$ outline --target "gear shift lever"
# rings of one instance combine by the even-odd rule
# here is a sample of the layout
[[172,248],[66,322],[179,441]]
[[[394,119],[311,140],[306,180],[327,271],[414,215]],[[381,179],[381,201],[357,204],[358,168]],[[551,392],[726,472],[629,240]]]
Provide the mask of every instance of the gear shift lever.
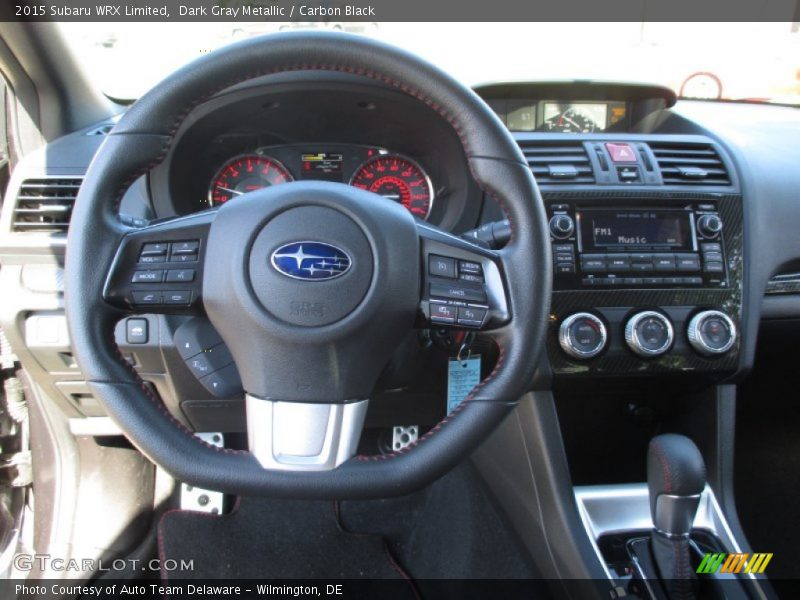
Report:
[[651,514],[655,529],[651,536],[651,550],[668,595],[672,599],[694,599],[694,583],[695,575],[691,565],[689,546],[689,536],[706,480],[705,466],[701,453],[693,442],[685,436],[673,434],[663,434],[652,439],[648,448],[647,473]]
[[648,448],[647,471],[651,515],[656,530],[668,536],[685,536],[689,534],[706,480],[705,465],[701,453],[693,442],[685,436],[674,434],[662,434],[652,439]]

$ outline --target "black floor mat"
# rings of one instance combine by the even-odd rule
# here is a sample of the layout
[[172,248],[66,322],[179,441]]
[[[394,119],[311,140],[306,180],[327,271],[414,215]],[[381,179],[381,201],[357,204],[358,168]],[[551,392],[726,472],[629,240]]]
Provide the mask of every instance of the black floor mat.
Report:
[[162,560],[194,560],[194,568],[176,575],[181,579],[401,579],[405,575],[393,561],[382,538],[378,536],[348,533],[338,527],[334,502],[284,501],[244,497],[230,514],[220,516],[184,511],[173,511],[164,515],[159,526],[159,549]]

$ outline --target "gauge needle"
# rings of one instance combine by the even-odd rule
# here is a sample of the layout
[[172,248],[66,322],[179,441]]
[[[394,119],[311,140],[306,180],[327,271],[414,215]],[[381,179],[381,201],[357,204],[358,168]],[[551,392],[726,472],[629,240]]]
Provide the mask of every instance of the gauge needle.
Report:
[[382,194],[383,197],[388,198],[386,199],[398,200],[401,198],[400,194]]
[[568,117],[564,116],[564,119],[571,124],[578,128],[580,128],[580,125],[573,120]]
[[241,195],[245,193],[243,192],[238,190],[227,188],[222,186],[218,186],[217,189],[236,195]]

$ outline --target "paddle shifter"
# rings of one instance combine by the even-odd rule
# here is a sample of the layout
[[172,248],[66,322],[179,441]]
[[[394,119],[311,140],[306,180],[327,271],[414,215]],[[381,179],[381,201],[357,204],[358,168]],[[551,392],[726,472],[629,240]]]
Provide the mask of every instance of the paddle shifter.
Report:
[[695,574],[690,561],[689,536],[706,480],[705,466],[701,453],[693,442],[685,436],[674,434],[663,434],[652,439],[648,448],[647,472],[651,515],[655,528],[651,535],[651,550],[669,598],[686,599],[694,597],[694,584]]

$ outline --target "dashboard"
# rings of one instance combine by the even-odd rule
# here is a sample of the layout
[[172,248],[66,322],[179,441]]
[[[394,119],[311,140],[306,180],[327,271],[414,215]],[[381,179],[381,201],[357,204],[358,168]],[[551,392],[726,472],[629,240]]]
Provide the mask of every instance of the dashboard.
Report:
[[[800,316],[800,296],[783,284],[777,294],[764,296],[770,276],[800,272],[800,252],[792,234],[800,225],[797,203],[800,120],[797,109],[676,102],[673,92],[659,87],[588,82],[525,83],[480,85],[475,89],[511,130],[539,185],[549,220],[553,259],[553,292],[545,369],[558,382],[578,383],[599,378],[682,377],[696,382],[728,379],[752,365],[762,301],[773,301],[778,318]],[[134,225],[207,210],[260,187],[313,179],[359,186],[376,193],[375,201],[400,202],[415,216],[455,234],[497,242],[504,218],[501,207],[472,181],[463,149],[450,124],[428,106],[390,87],[342,74],[279,74],[231,88],[195,108],[179,130],[163,162],[131,186],[120,204],[124,219]],[[41,275],[60,268],[58,258],[64,251],[66,223],[25,204],[34,186],[55,203],[69,202],[112,123],[105,123],[57,139],[19,165],[10,184],[0,223],[0,279],[9,293],[1,322],[40,381],[48,382],[68,413],[87,416],[94,410],[81,405],[85,392],[66,343],[36,338],[50,320],[62,319],[58,275]],[[228,419],[227,430],[237,431],[241,425],[222,397],[205,389],[191,367],[175,349],[175,334],[187,324],[174,317],[145,316],[148,341],[137,341],[121,322],[116,332],[119,348],[158,390],[173,413],[196,429]],[[412,381],[438,386],[458,329],[443,325],[427,332],[418,358],[403,361],[404,369],[389,369],[387,387],[404,390]],[[431,398],[429,389],[404,392],[403,405],[422,407]],[[493,350],[476,342],[490,369]],[[431,348],[444,349],[442,363]]]

